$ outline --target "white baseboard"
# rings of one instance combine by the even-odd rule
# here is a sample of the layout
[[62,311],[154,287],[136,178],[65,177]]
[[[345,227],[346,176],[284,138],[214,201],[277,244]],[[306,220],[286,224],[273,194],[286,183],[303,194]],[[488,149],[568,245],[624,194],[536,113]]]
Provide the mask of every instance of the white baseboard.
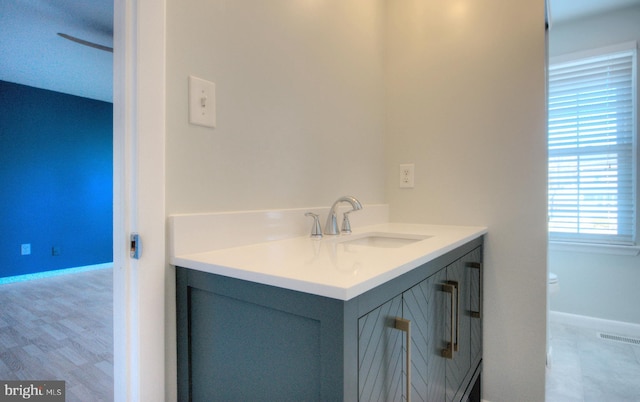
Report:
[[39,272],[35,273],[0,278],[0,285],[5,284],[30,280],[46,278],[54,276],[62,275],[66,274],[82,272],[99,269],[113,268],[113,261],[108,263],[103,263],[86,266]]
[[625,335],[635,337],[640,337],[640,324],[629,323],[592,317],[573,314],[554,311],[549,311],[549,318],[550,322],[558,323],[596,330],[602,332],[606,332],[621,335]]

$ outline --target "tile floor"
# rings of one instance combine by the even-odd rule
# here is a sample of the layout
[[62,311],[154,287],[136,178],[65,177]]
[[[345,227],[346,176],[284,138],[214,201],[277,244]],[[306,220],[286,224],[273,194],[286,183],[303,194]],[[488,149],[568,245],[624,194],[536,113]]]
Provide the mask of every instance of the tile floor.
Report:
[[640,402],[640,345],[636,345],[601,339],[597,335],[598,331],[564,324],[551,322],[552,367],[546,371],[546,402],[572,402],[576,401],[593,402]]
[[112,268],[90,271],[0,285],[0,380],[64,380],[66,384],[66,401],[113,401],[113,369]]

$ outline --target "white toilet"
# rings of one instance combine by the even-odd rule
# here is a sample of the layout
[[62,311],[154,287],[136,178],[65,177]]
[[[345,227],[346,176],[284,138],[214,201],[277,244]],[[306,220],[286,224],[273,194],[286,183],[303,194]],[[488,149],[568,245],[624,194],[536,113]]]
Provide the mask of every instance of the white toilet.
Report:
[[558,292],[559,290],[559,285],[558,276],[554,273],[549,272],[548,283],[548,290],[550,295],[552,295]]

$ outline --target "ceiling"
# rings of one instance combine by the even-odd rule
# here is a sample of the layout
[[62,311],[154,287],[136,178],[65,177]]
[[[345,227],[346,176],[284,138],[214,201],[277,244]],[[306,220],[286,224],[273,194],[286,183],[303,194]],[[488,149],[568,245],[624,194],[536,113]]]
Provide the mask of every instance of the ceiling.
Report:
[[582,18],[602,13],[636,5],[640,5],[640,0],[549,0],[549,4],[552,24],[564,22],[574,19]]
[[113,48],[113,0],[0,0],[0,80],[27,85],[104,101],[112,102],[113,70],[113,54],[73,42],[56,35],[62,33]]
[[[113,48],[113,0],[0,0],[0,80],[12,82],[104,101],[112,102],[113,68],[113,54],[72,42],[57,35],[62,33]],[[640,0],[550,0],[552,23],[558,23],[624,7],[640,4]]]

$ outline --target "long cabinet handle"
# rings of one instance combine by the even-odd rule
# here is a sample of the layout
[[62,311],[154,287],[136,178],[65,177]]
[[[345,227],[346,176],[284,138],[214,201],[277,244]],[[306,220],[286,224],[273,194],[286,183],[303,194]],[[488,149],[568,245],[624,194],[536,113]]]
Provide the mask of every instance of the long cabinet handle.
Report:
[[456,349],[456,341],[454,341],[454,337],[456,336],[457,328],[454,329],[457,323],[456,321],[457,311],[454,311],[458,308],[454,302],[456,298],[455,292],[457,294],[457,282],[452,281],[448,281],[442,285],[442,290],[445,292],[450,294],[451,307],[450,312],[450,327],[449,342],[447,343],[447,347],[441,350],[441,355],[446,358],[453,359],[453,354]]
[[454,350],[456,353],[459,349],[459,338],[460,316],[460,289],[458,281],[447,281],[454,286],[456,292],[455,317],[456,317],[455,324],[455,335]]
[[406,342],[406,383],[406,402],[411,402],[411,351],[411,336],[410,332],[411,323],[409,319],[399,318],[395,318],[394,328],[405,332]]
[[477,269],[479,276],[478,287],[479,285],[478,292],[479,297],[478,302],[478,311],[471,310],[470,313],[472,317],[477,318],[481,318],[483,309],[482,305],[483,293],[483,273],[482,271],[483,267],[482,263],[474,262],[469,262],[466,267],[470,268]]

